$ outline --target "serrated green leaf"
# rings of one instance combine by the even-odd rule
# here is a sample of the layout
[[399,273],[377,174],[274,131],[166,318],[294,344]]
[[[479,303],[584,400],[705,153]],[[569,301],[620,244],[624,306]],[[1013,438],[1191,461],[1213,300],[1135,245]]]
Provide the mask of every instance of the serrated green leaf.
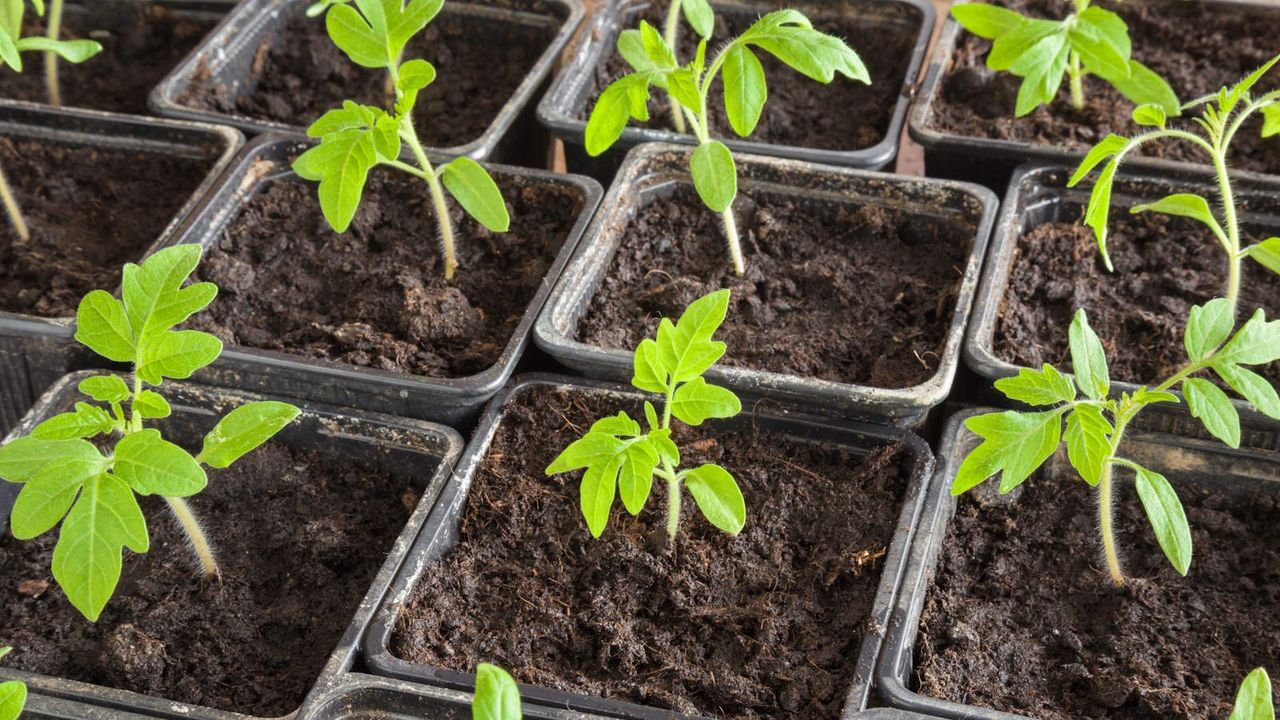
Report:
[[707,0],[680,0],[682,4],[682,11],[687,22],[702,39],[710,39],[714,29],[714,11]]
[[1272,685],[1269,676],[1264,668],[1256,668],[1246,677],[1237,694],[1232,714],[1228,720],[1275,720]]
[[379,161],[372,136],[364,130],[345,130],[324,137],[321,144],[308,150],[296,159],[292,169],[305,179],[319,182],[318,196],[322,211],[327,221],[336,232],[343,233],[348,229],[361,200],[369,172]]
[[722,323],[727,313],[730,295],[728,290],[720,290],[700,298],[689,305],[675,325],[666,317],[660,322],[657,337],[659,368],[667,373],[673,383],[686,382],[700,376],[722,356],[725,350],[724,343],[711,339]]
[[94,290],[87,294],[78,305],[75,339],[101,356],[116,362],[130,362],[135,360],[136,350],[133,334],[124,305],[104,290]]
[[952,485],[952,495],[959,495],[978,485],[997,473],[1001,474],[1000,493],[1007,493],[1022,483],[1054,453],[1061,439],[1062,409],[1025,413],[1010,411],[974,416],[965,422],[964,426],[984,440],[961,463]]
[[1089,71],[1105,78],[1126,78],[1131,74],[1129,65],[1131,46],[1127,26],[1119,16],[1112,12],[1096,6],[1092,6],[1077,15],[1077,21],[1069,31],[1071,47],[1079,53],[1081,60]]
[[1257,365],[1269,363],[1280,359],[1280,321],[1267,321],[1263,310],[1259,308],[1241,328],[1236,334],[1213,358],[1213,365],[1224,364]]
[[623,76],[611,84],[602,92],[590,114],[585,131],[585,144],[588,154],[593,157],[598,156],[614,144],[632,117],[643,123],[648,120],[647,108],[650,80],[647,74],[637,73]]
[[113,593],[119,579],[122,563],[121,553],[124,546],[143,554],[150,546],[145,519],[133,493],[123,481],[105,473],[86,482],[77,501],[64,520],[59,538],[54,550],[52,562],[53,575],[72,604],[90,621],[96,621]]
[[721,141],[709,140],[699,145],[693,153],[690,162],[690,168],[695,188],[706,206],[717,213],[722,213],[730,207],[737,195],[737,178],[736,169],[731,151]]
[[1249,247],[1245,251],[1248,256],[1263,266],[1275,273],[1280,274],[1280,237],[1272,237]]
[[1167,115],[1165,111],[1161,106],[1154,104],[1144,104],[1136,107],[1133,112],[1132,117],[1135,123],[1145,126],[1161,128],[1165,128],[1167,121]]
[[692,426],[698,426],[707,419],[732,417],[741,412],[741,403],[738,397],[728,389],[709,384],[700,376],[677,388],[673,396],[672,405],[672,414],[683,422]]
[[1108,251],[1107,245],[1109,214],[1114,180],[1118,170],[1120,156],[1116,156],[1109,161],[1099,176],[1092,190],[1083,223],[1094,230],[1100,252],[1108,271],[1115,271]]
[[1127,77],[1103,77],[1131,102],[1137,105],[1155,104],[1162,108],[1168,117],[1175,117],[1181,114],[1181,104],[1175,92],[1166,80],[1146,66],[1132,58],[1129,62],[1129,73]]
[[1110,134],[1091,148],[1068,182],[1068,187],[1074,187],[1092,172],[1098,165],[1116,155],[1127,147],[1129,140],[1119,135]]
[[1109,438],[1114,429],[1097,406],[1081,405],[1067,415],[1064,436],[1067,447],[1069,461],[1085,481],[1092,486],[1098,485],[1112,453]]
[[409,0],[403,7],[401,11],[388,18],[388,33],[390,41],[391,49],[395,57],[399,57],[410,39],[428,25],[440,11],[444,4],[444,0]]
[[1140,499],[1160,546],[1171,563],[1182,576],[1187,575],[1193,554],[1193,545],[1190,530],[1183,507],[1173,488],[1164,476],[1139,466],[1135,468],[1136,476],[1136,486]]
[[665,394],[668,388],[668,375],[659,358],[658,346],[655,340],[647,338],[639,343],[634,356],[632,385],[639,389],[655,393]]
[[145,419],[160,419],[168,417],[171,413],[171,408],[167,400],[160,394],[150,390],[143,390],[131,405],[132,410]]
[[1198,220],[1208,227],[1219,237],[1226,237],[1217,219],[1210,208],[1208,201],[1200,195],[1183,193],[1170,195],[1156,202],[1137,205],[1131,208],[1131,213],[1136,214],[1149,211]]
[[338,5],[331,8],[326,15],[326,28],[331,39],[355,64],[370,68],[386,68],[394,59],[389,56],[385,36],[380,36],[356,9],[348,5]]
[[951,15],[969,32],[980,37],[993,40],[1022,26],[1027,19],[1013,10],[985,3],[963,3],[951,7]]
[[1232,303],[1224,298],[1217,298],[1203,305],[1193,306],[1189,313],[1188,323],[1184,333],[1184,346],[1190,360],[1200,362],[1227,340],[1235,324]]
[[685,484],[705,518],[716,528],[731,535],[738,535],[745,525],[746,514],[745,501],[739,487],[730,473],[718,465],[705,464],[688,471],[685,480]]
[[158,385],[165,379],[186,379],[199,370],[214,362],[222,352],[222,342],[216,337],[205,332],[185,330],[181,331],[167,331],[157,337],[143,349],[144,354],[136,368],[137,375],[150,385]]
[[625,508],[634,516],[641,512],[651,493],[654,473],[659,460],[658,450],[649,442],[648,437],[628,444],[622,456],[618,476],[618,489]]
[[1009,32],[1002,34],[994,40],[992,48],[987,57],[987,65],[991,70],[1002,71],[1008,70],[1030,50],[1046,38],[1055,35],[1065,36],[1065,28],[1062,22],[1039,19],[1026,19],[1023,23]]
[[10,529],[14,537],[20,540],[33,539],[55,527],[69,511],[84,483],[102,474],[106,468],[106,460],[100,457],[92,459],[68,457],[56,460],[46,465],[28,482],[24,484],[11,510]]
[[753,132],[757,125],[767,98],[767,87],[763,67],[757,57],[745,46],[733,45],[726,52],[722,72],[725,108],[727,116],[734,131],[741,137],[747,137]]
[[141,265],[127,264],[123,269],[122,297],[139,351],[145,353],[148,345],[161,334],[185,321],[192,315],[208,306],[217,295],[217,287],[213,283],[203,282],[181,287],[201,260],[202,248],[195,244],[181,244],[160,250],[146,259]]
[[522,716],[521,702],[517,685],[511,675],[500,667],[486,663],[480,663],[477,667],[476,693],[472,705],[472,720],[521,720]]
[[1094,400],[1103,400],[1110,390],[1110,381],[1105,352],[1100,341],[1088,322],[1087,316],[1084,310],[1078,310],[1069,329],[1069,344],[1072,360],[1075,380],[1081,391]]
[[1024,368],[1020,370],[1018,376],[1000,379],[995,382],[995,387],[1008,398],[1034,406],[1049,406],[1074,400],[1076,396],[1075,388],[1070,379],[1048,364],[1044,364],[1041,371]]
[[495,181],[481,165],[471,158],[463,156],[454,159],[444,166],[441,172],[442,180],[447,190],[469,215],[493,232],[508,232],[510,224],[510,219],[504,198]]
[[202,491],[207,483],[207,477],[197,460],[180,447],[163,439],[156,429],[146,429],[124,436],[116,446],[113,473],[134,491],[142,495],[159,495],[167,497],[189,497]]
[[273,437],[302,413],[299,409],[287,403],[272,401],[258,401],[239,406],[226,415],[204,438],[202,450],[197,460],[213,468],[226,468]]
[[13,483],[23,483],[30,480],[50,463],[64,459],[78,459],[90,462],[105,462],[100,452],[90,443],[81,439],[57,440],[46,440],[25,436],[16,439],[0,447],[0,478]]
[[31,432],[31,437],[47,440],[63,440],[81,438],[89,438],[110,433],[115,427],[115,420],[102,408],[84,403],[77,403],[73,412],[64,413],[51,417],[37,425]]
[[17,681],[0,682],[0,720],[18,720],[22,714],[27,698],[27,689],[24,683]]
[[131,393],[126,383],[120,377],[113,375],[92,376],[83,380],[77,386],[80,392],[100,402],[122,402],[128,399]]
[[1239,415],[1226,393],[1210,382],[1199,378],[1186,378],[1182,384],[1182,389],[1192,416],[1201,420],[1207,430],[1214,436],[1233,448],[1239,448],[1241,432]]
[[1227,364],[1214,365],[1214,370],[1231,388],[1245,399],[1260,412],[1276,419],[1280,419],[1280,397],[1270,382],[1258,374],[1237,365]]
[[620,458],[616,457],[605,463],[598,463],[587,467],[580,484],[580,508],[593,537],[599,538],[606,527],[616,493],[617,477],[621,462]]

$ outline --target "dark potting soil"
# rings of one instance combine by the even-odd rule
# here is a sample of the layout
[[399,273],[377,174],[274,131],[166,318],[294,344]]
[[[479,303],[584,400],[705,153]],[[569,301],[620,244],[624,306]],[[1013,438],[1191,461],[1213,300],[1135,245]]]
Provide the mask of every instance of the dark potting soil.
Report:
[[[58,69],[63,105],[145,115],[149,114],[147,94],[199,43],[218,21],[218,17],[207,14],[176,13],[172,9],[156,3],[90,1],[83,6],[68,6],[63,17],[62,40],[91,38],[103,45],[103,51],[84,63],[60,62]],[[24,59],[25,73],[0,73],[0,93],[3,97],[43,103],[49,102],[42,53],[26,53]],[[43,36],[47,30],[43,20],[29,10],[26,30],[29,35]]]
[[[1055,101],[1023,118],[1013,117],[1020,78],[986,69],[985,62],[992,42],[962,32],[927,125],[935,129],[964,136],[1019,141],[1085,150],[1111,133],[1133,136],[1141,129],[1131,119],[1133,104],[1104,82],[1092,75],[1085,80],[1086,106],[1080,111],[1070,107],[1068,84],[1064,82]],[[1184,102],[1232,85],[1280,53],[1280,44],[1273,29],[1280,23],[1280,8],[1224,10],[1224,5],[1173,0],[1138,3],[1103,1],[1100,5],[1121,15],[1129,25],[1134,57],[1164,76]],[[1232,153],[1236,168],[1280,173],[1280,142],[1260,138],[1261,119],[1256,118],[1237,134]],[[1060,19],[1073,12],[1071,0],[997,0],[996,4],[1013,8],[1034,17]],[[1144,154],[1200,163],[1209,162],[1198,149],[1184,142],[1144,148]],[[1257,86],[1268,89],[1280,86],[1274,73]]]
[[[435,65],[438,79],[419,95],[414,115],[417,132],[426,145],[439,148],[458,146],[477,140],[486,131],[553,39],[558,27],[551,23],[535,26],[453,12],[447,7],[411,42],[404,54],[404,59],[423,58]],[[237,91],[202,67],[181,102],[188,106],[305,128],[346,99],[385,108],[391,104],[385,90],[386,72],[356,66],[328,37],[324,20],[297,15],[263,38],[243,90]]]
[[[1019,238],[1013,266],[993,338],[996,356],[1012,363],[1038,368],[1045,362],[1065,370],[1071,367],[1066,333],[1077,308],[1084,308],[1105,349],[1113,379],[1139,383],[1161,382],[1187,363],[1183,340],[1189,308],[1225,294],[1227,271],[1225,253],[1203,226],[1190,220],[1150,213],[1134,216],[1116,211],[1111,222],[1107,245],[1116,271],[1107,273],[1092,230],[1080,224],[1052,223],[1039,226]],[[1248,317],[1259,307],[1271,318],[1280,307],[1280,277],[1246,258],[1240,303],[1241,315]],[[1247,238],[1249,244],[1267,236]],[[1271,367],[1273,380],[1280,377]]]
[[155,153],[47,143],[32,140],[0,138],[0,164],[13,189],[31,234],[31,241],[22,245],[6,216],[0,224],[0,310],[46,317],[73,316],[80,298],[92,289],[114,290],[119,284],[122,264],[139,261],[184,205],[212,167],[212,161]]
[[961,222],[883,207],[779,199],[744,188],[734,204],[746,262],[746,275],[738,278],[731,269],[720,217],[706,208],[691,187],[682,185],[672,196],[653,199],[639,210],[575,334],[583,342],[614,349],[633,349],[642,338],[653,335],[662,316],[677,318],[690,302],[721,287],[732,290],[732,303],[725,323],[717,336],[730,347],[721,362],[733,366],[885,388],[906,388],[928,380],[937,370],[974,229]]
[[221,564],[222,581],[201,579],[182,530],[162,502],[150,497],[142,503],[150,525],[151,549],[145,556],[127,552],[120,586],[96,624],[89,623],[65,599],[49,571],[56,532],[30,542],[18,542],[5,532],[0,538],[0,637],[16,650],[5,662],[14,668],[119,688],[163,698],[259,716],[276,717],[296,710],[345,630],[394,539],[410,515],[411,481],[390,476],[372,460],[326,448],[297,450],[273,441],[224,470],[211,471],[208,488],[189,502],[203,522]]
[[1127,473],[1117,495],[1118,542],[1130,584],[1115,590],[1105,571],[1098,546],[1096,494],[1073,473],[1059,471],[1035,477],[1002,499],[989,483],[961,500],[943,547],[939,570],[926,602],[916,652],[918,685],[925,695],[1051,720],[1220,720],[1229,716],[1239,683],[1254,667],[1280,667],[1280,525],[1280,483],[1267,482],[1242,499],[1203,490],[1169,475],[1186,508],[1195,545],[1189,577],[1180,577],[1160,552]]
[[[756,51],[765,72],[769,97],[751,141],[837,151],[851,151],[872,147],[885,138],[922,21],[916,10],[886,2],[881,9],[837,12],[802,9],[819,30],[842,38],[860,54],[872,79],[870,86],[839,76],[828,86],[799,74],[766,52]],[[716,25],[708,51],[709,64],[719,44],[744,32],[760,15],[754,12],[727,13],[717,5]],[[633,70],[612,46],[602,67],[596,70],[595,90],[581,111],[580,119],[587,119],[600,92],[613,80]],[[722,82],[717,78],[710,93],[713,136],[737,139],[724,111]],[[654,87],[650,100],[650,120],[645,127],[669,129],[671,120],[666,92]],[[650,3],[645,11],[624,27],[638,27],[641,17],[661,30],[666,12],[666,3]],[[699,37],[682,21],[678,56],[687,61],[695,56]],[[897,22],[885,22],[886,15]],[[779,3],[778,9],[792,6]]]
[[509,176],[496,178],[507,200],[512,223],[508,233],[491,233],[450,202],[460,266],[453,281],[444,281],[437,223],[424,183],[388,170],[374,170],[355,220],[344,235],[334,233],[321,214],[314,185],[274,180],[252,198],[215,243],[196,275],[219,285],[223,294],[208,311],[192,319],[190,326],[213,333],[230,344],[285,352],[369,367],[441,377],[467,377],[491,367],[501,355],[583,207],[584,199],[577,189]]
[[423,577],[391,640],[393,654],[414,661],[470,673],[479,661],[499,662],[523,683],[725,718],[798,717],[836,719],[847,694],[907,480],[901,477],[902,447],[886,445],[861,459],[847,451],[794,441],[778,433],[751,429],[730,432],[683,428],[677,431],[685,467],[713,461],[729,468],[742,488],[749,513],[745,529],[736,539],[718,532],[703,519],[686,493],[676,546],[665,543],[666,493],[659,484],[638,519],[616,508],[601,539],[591,539],[578,508],[579,473],[545,477],[543,470],[558,453],[599,417],[621,410],[616,401],[578,392],[536,388],[515,398],[473,483],[460,526],[461,542]]

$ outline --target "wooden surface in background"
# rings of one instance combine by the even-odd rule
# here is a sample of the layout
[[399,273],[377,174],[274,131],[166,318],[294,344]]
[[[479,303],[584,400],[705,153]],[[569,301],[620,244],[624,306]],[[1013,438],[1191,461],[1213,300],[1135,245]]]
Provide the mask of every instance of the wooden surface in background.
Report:
[[[910,140],[904,126],[900,150],[897,162],[897,172],[912,175],[924,175],[923,153],[921,148]],[[937,12],[937,17],[933,35],[935,43],[936,38],[951,5],[951,0],[932,0]],[[926,61],[921,68],[921,79],[927,69],[929,54],[926,54]],[[930,51],[932,51],[932,41]]]

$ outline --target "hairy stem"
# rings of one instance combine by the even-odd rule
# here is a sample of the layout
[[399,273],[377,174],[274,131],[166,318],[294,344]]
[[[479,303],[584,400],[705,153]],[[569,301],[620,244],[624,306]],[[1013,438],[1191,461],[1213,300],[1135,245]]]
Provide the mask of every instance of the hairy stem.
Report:
[[[676,44],[679,36],[679,18],[682,4],[682,0],[671,0],[664,26],[664,39],[668,46],[673,52],[677,52]],[[676,132],[682,134],[687,133],[681,105],[674,98],[669,96],[673,125]]]
[[443,187],[437,174],[418,139],[411,120],[406,119],[402,126],[407,130],[402,134],[424,173],[418,176],[425,180],[430,190],[440,232],[446,282],[453,279],[458,264],[455,253],[454,232]]
[[14,195],[11,187],[4,173],[0,169],[0,200],[19,239],[17,244],[26,244],[30,239],[30,231],[22,215],[21,210]]
[[[45,70],[48,100],[51,105],[62,106],[59,78],[59,59],[56,53],[50,51],[45,53]],[[59,39],[63,10],[63,0],[52,0],[48,12],[47,37],[55,42]]]
[[[745,275],[745,266],[741,249],[740,239],[731,203],[731,205],[722,212],[722,222],[732,264],[736,275],[741,276]],[[709,136],[707,129],[709,120],[705,109],[706,105],[705,99],[703,103],[704,108],[701,116],[695,118],[692,112],[689,113],[695,133],[700,143],[708,142]],[[706,81],[708,86],[713,75],[709,74]]]
[[221,577],[220,571],[211,547],[200,523],[189,506],[184,499],[175,497],[164,497],[185,532],[197,557],[205,577]]
[[1083,110],[1085,103],[1083,88],[1083,75],[1079,53],[1073,50],[1069,54],[1069,62],[1068,73],[1070,81],[1070,99],[1072,107],[1078,110]]
[[681,490],[679,478],[673,474],[668,480],[668,511],[667,530],[669,538],[674,542],[677,535],[681,510]]
[[1234,193],[1226,164],[1224,147],[1213,153],[1214,166],[1218,179],[1224,214],[1224,219],[1227,226],[1228,282],[1226,298],[1229,302],[1233,319],[1235,317],[1241,281],[1242,259],[1240,251],[1240,232],[1234,200]]
[[1113,466],[1109,461],[1104,467],[1098,488],[1099,494],[1099,523],[1105,559],[1110,576],[1116,587],[1123,587],[1127,583],[1121,567],[1114,537],[1113,516]]

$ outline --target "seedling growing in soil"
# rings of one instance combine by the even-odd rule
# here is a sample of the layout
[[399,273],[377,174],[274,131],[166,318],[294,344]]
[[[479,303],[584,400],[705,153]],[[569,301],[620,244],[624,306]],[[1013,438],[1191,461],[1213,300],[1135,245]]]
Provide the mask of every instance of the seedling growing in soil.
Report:
[[1131,57],[1131,41],[1126,23],[1116,13],[1091,5],[1091,0],[1075,0],[1075,12],[1061,21],[1029,18],[1009,9],[977,2],[955,5],[951,15],[970,33],[994,41],[986,65],[994,71],[1007,71],[1022,78],[1016,104],[1016,116],[1022,117],[1056,98],[1064,77],[1069,79],[1071,105],[1078,110],[1085,106],[1084,79],[1089,73],[1102,78],[1135,104],[1160,106],[1168,115],[1178,115],[1179,100],[1167,82],[1152,70]]
[[[23,486],[12,508],[10,529],[15,539],[30,540],[62,524],[52,560],[52,573],[71,603],[90,620],[95,622],[115,590],[122,568],[122,548],[144,554],[149,548],[148,528],[136,496],[161,495],[186,533],[205,576],[219,577],[219,568],[205,532],[185,499],[202,491],[207,483],[206,468],[225,468],[275,435],[298,416],[299,409],[281,402],[251,402],[230,412],[204,437],[202,450],[195,458],[145,423],[170,416],[170,404],[156,389],[167,379],[185,379],[214,361],[223,350],[220,340],[204,332],[173,329],[214,300],[218,287],[206,282],[181,287],[198,263],[202,252],[198,245],[180,245],[154,253],[140,266],[128,263],[123,270],[122,301],[99,289],[88,293],[78,307],[76,340],[108,360],[133,365],[132,386],[116,375],[99,375],[82,380],[77,389],[99,404],[77,403],[74,410],[45,420],[26,435],[0,447],[0,478]],[[108,441],[88,442],[104,435]]]
[[1275,720],[1275,715],[1270,678],[1264,668],[1257,668],[1247,676],[1238,692],[1233,712],[1228,720]]
[[1260,111],[1267,113],[1263,132],[1280,132],[1280,89],[1254,98],[1250,91],[1280,59],[1276,57],[1233,87],[1188,103],[1183,111],[1203,107],[1202,116],[1193,119],[1203,131],[1201,135],[1167,126],[1168,119],[1161,106],[1142,105],[1134,110],[1134,121],[1154,129],[1132,138],[1111,134],[1091,149],[1068,185],[1074,186],[1090,175],[1097,166],[1107,161],[1094,186],[1084,219],[1085,224],[1093,228],[1106,266],[1113,269],[1107,248],[1107,230],[1114,179],[1122,162],[1129,153],[1148,143],[1160,140],[1177,140],[1190,143],[1204,151],[1210,157],[1217,179],[1219,216],[1204,197],[1193,194],[1174,194],[1154,203],[1133,207],[1132,214],[1151,211],[1190,218],[1203,223],[1220,243],[1227,255],[1228,271],[1226,298],[1234,317],[1239,296],[1243,261],[1247,256],[1274,272],[1280,273],[1280,238],[1273,237],[1248,247],[1241,247],[1241,235],[1227,159],[1232,142],[1245,121]]
[[[458,157],[437,169],[432,165],[420,141],[412,117],[418,94],[436,79],[436,69],[422,58],[399,62],[406,44],[438,14],[444,0],[411,0],[403,6],[400,0],[354,0],[354,6],[342,2],[332,3],[325,17],[329,37],[357,66],[386,69],[396,94],[391,111],[344,100],[341,108],[329,111],[308,128],[308,134],[321,142],[304,153],[292,165],[296,173],[305,179],[319,182],[319,199],[325,218],[336,232],[346,232],[359,205],[370,170],[383,164],[424,180],[432,197],[444,255],[445,278],[451,280],[457,267],[454,233],[444,192],[445,188],[469,215],[493,232],[506,232],[511,224],[505,202],[494,180],[474,159]],[[411,149],[416,165],[399,160],[403,143]]]
[[[27,698],[27,689],[24,683],[17,681],[0,682],[0,720],[18,720],[22,713]],[[0,647],[0,660],[9,653],[12,648],[8,647]]]
[[476,690],[472,705],[472,720],[521,720],[522,716],[521,702],[518,688],[512,676],[499,666],[481,662],[477,667],[477,677]]
[[708,94],[717,77],[723,71],[724,105],[730,124],[739,136],[749,137],[758,123],[768,93],[763,68],[752,48],[766,51],[803,75],[823,83],[831,83],[837,74],[869,84],[869,73],[857,53],[841,39],[816,31],[804,15],[792,9],[766,14],[741,35],[727,43],[707,67],[706,62],[707,38],[702,38],[693,62],[680,66],[671,45],[649,23],[641,21],[640,29],[623,32],[618,41],[618,51],[635,71],[614,81],[603,91],[591,113],[585,131],[586,150],[594,157],[604,152],[617,141],[630,119],[647,122],[650,86],[656,85],[666,91],[674,106],[681,108],[699,143],[691,157],[690,170],[696,190],[707,207],[721,215],[734,271],[741,276],[745,270],[732,204],[738,192],[735,162],[728,146],[710,137]]
[[734,417],[741,411],[740,401],[732,391],[707,383],[702,376],[726,351],[725,343],[711,339],[728,312],[729,290],[721,290],[693,302],[675,325],[667,318],[662,319],[655,338],[645,338],[635,350],[633,386],[663,396],[661,419],[652,402],[644,401],[648,431],[624,412],[596,421],[584,437],[572,443],[546,469],[547,476],[586,468],[581,485],[581,508],[591,534],[598,538],[606,527],[616,494],[620,494],[626,511],[638,516],[649,498],[655,476],[666,480],[668,488],[668,534],[673,540],[678,532],[682,483],[689,491],[702,513],[714,527],[736,536],[745,525],[745,502],[737,483],[728,471],[714,463],[677,471],[681,461],[680,450],[672,439],[672,416],[693,427],[708,419]]
[[[19,73],[23,71],[22,52],[41,51],[46,52],[47,66],[57,67],[54,63],[58,54],[75,64],[88,59],[102,50],[101,44],[91,40],[59,41],[55,31],[48,37],[21,37],[26,0],[2,0],[0,7],[0,63]],[[29,241],[30,233],[11,188],[2,171],[0,171],[0,199],[21,243]],[[49,24],[52,30],[58,22],[61,12],[61,0],[55,0],[51,10]],[[31,0],[37,12],[42,17],[45,11],[43,0]],[[51,92],[56,92],[56,74],[50,84]],[[51,94],[51,103],[59,104]]]

